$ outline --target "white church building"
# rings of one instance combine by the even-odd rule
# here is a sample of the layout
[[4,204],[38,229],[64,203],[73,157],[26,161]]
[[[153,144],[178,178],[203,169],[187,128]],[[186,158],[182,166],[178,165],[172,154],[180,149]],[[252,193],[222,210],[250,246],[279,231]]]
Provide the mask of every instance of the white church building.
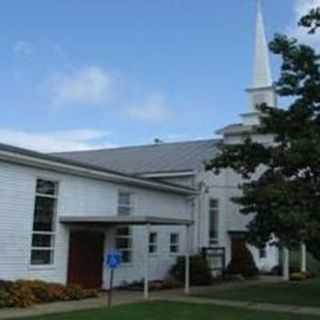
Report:
[[[70,152],[49,155],[2,144],[0,148],[0,279],[40,279],[53,282],[68,283],[78,283],[86,287],[108,287],[108,273],[104,267],[105,253],[114,247],[122,252],[123,262],[116,274],[116,284],[143,279],[163,279],[178,256],[207,252],[212,270],[217,271],[226,267],[239,244],[244,241],[247,225],[251,218],[239,214],[239,207],[230,200],[240,192],[238,185],[242,181],[232,170],[225,170],[218,176],[205,170],[205,162],[217,155],[219,143],[235,144],[257,124],[259,119],[255,106],[263,102],[276,107],[276,95],[272,82],[269,57],[261,10],[258,5],[254,73],[254,81],[248,92],[250,102],[248,108],[244,108],[240,123],[228,125],[217,133],[221,137],[216,139],[171,143],[157,143],[149,145],[90,151]],[[250,247],[257,265],[261,270],[268,271],[279,264],[278,249],[272,245],[262,249]],[[255,138],[268,143],[268,137],[259,136]]]

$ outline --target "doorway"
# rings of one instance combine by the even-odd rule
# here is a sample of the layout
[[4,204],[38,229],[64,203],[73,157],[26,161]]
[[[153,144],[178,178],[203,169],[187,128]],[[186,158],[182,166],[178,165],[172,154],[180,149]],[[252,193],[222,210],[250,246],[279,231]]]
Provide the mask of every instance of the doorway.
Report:
[[98,289],[102,287],[103,277],[103,262],[104,242],[105,236],[103,232],[73,231],[72,231],[70,235],[69,263],[68,268],[68,284],[75,284],[80,285],[84,288],[89,289]]

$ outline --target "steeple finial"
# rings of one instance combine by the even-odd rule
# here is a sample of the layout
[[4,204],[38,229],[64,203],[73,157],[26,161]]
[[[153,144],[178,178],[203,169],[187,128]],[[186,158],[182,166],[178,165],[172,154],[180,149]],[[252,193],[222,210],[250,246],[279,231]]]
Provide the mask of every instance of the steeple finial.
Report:
[[253,84],[253,88],[257,88],[268,87],[272,86],[272,80],[271,71],[267,41],[265,32],[263,14],[262,15],[261,1],[257,0],[257,10],[256,33],[256,39],[254,73]]

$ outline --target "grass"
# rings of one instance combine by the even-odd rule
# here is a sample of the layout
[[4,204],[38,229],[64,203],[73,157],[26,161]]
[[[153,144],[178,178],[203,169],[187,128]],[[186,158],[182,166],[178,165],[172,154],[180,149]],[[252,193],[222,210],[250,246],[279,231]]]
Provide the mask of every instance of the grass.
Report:
[[239,320],[237,319],[246,320],[303,320],[313,320],[320,319],[320,317],[313,316],[297,315],[259,311],[254,311],[243,309],[227,307],[218,307],[210,305],[198,305],[178,303],[168,303],[160,302],[158,303],[151,303],[127,305],[114,307],[110,311],[106,309],[98,309],[94,310],[68,313],[57,315],[42,316],[31,318],[23,318],[30,320],[98,320],[156,320],[216,320]]
[[282,304],[291,305],[307,306],[320,307],[320,279],[312,279],[304,282],[292,282],[286,283],[266,284],[266,283],[239,288],[232,288],[224,290],[210,290],[200,295],[206,297],[218,299],[232,300],[262,303]]

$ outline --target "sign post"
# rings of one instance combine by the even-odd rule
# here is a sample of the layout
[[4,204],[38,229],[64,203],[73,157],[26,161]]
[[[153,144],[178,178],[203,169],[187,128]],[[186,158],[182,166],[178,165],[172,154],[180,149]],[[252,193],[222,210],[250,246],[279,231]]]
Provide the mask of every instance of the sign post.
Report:
[[115,269],[119,267],[121,264],[121,253],[113,249],[108,253],[107,254],[106,259],[106,263],[107,267],[110,269],[110,278],[108,296],[108,308],[111,308],[112,304],[112,293],[113,287],[114,273]]

